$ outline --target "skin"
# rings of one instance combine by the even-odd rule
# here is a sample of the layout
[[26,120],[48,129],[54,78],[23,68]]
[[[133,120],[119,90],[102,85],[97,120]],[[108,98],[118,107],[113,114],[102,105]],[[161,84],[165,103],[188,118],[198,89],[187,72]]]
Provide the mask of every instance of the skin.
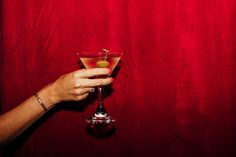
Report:
[[[79,101],[85,99],[89,94],[94,87],[101,85],[106,85],[110,84],[113,80],[112,78],[108,78],[102,79],[103,78],[95,79],[89,79],[92,77],[100,75],[109,75],[111,72],[111,70],[106,68],[96,68],[92,69],[84,69],[72,72],[61,76],[54,82],[46,86],[37,92],[38,95],[45,105],[46,108],[49,109],[56,105],[58,103],[64,101]],[[45,113],[44,109],[42,107],[34,96],[32,96],[11,110],[1,115],[0,116],[0,146],[10,142],[18,136],[33,123]]]

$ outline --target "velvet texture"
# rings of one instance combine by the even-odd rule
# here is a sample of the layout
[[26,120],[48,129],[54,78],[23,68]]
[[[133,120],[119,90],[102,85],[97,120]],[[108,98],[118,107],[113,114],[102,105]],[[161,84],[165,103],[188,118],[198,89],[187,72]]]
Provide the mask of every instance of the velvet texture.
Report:
[[14,107],[37,91],[63,74],[80,68],[76,52],[83,51],[98,51],[104,48],[114,51],[122,51],[124,55],[118,69],[116,69],[112,86],[106,89],[109,93],[105,99],[105,105],[108,113],[117,119],[115,132],[105,137],[91,136],[86,130],[84,118],[92,114],[96,108],[96,92],[84,102],[69,102],[60,104],[43,117],[12,143],[4,148],[2,156],[30,157],[53,156],[57,157],[66,156],[98,156],[109,157],[129,156],[140,157],[144,156],[179,157],[230,157],[236,156],[236,75],[235,71],[236,63],[236,0],[116,0],[22,0],[1,0],[1,108],[3,113]]

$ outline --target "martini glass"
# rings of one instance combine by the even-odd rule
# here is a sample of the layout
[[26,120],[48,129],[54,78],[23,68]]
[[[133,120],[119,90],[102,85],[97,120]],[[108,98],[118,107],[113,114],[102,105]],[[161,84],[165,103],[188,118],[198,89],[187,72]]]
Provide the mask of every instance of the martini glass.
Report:
[[[121,58],[122,54],[123,53],[109,52],[109,50],[103,49],[104,50],[100,52],[80,53],[79,52],[79,56],[81,61],[85,67],[86,69],[95,68],[107,68],[111,69],[112,72],[117,65]],[[103,86],[98,86],[98,104],[97,108],[95,112],[92,116],[85,119],[86,123],[89,124],[111,124],[115,122],[115,119],[108,115],[105,108],[103,101],[103,90],[104,90]],[[105,76],[98,76],[95,78],[104,78],[108,77],[107,75]]]

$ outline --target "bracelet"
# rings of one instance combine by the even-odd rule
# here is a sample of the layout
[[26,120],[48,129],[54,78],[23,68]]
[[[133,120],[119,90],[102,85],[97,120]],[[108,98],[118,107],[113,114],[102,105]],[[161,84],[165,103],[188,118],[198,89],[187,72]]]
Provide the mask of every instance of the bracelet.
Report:
[[44,110],[46,113],[48,110],[43,102],[39,96],[35,93],[34,95],[37,100]]

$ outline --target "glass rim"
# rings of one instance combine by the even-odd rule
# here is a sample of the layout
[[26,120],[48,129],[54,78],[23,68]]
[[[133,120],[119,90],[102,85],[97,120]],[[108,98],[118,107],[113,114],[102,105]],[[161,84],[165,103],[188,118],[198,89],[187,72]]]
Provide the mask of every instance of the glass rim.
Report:
[[[102,51],[93,52],[89,52],[84,51],[80,52],[76,52],[76,55],[79,56],[94,57],[104,56],[107,54],[102,52]],[[119,57],[123,56],[124,53],[122,52],[113,51],[115,52],[110,52],[106,55],[109,57],[110,56],[115,56]]]

